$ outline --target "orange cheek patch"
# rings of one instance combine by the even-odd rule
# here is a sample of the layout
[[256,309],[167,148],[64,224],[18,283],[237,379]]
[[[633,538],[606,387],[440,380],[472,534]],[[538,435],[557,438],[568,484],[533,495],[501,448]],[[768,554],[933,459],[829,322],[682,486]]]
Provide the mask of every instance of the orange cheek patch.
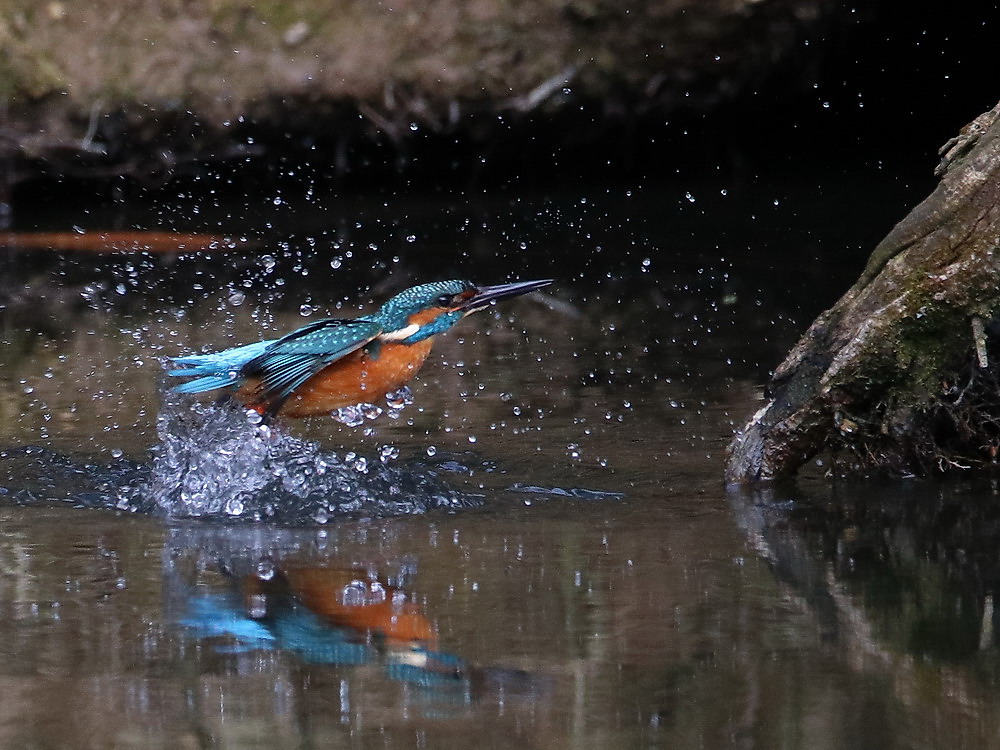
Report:
[[415,325],[422,326],[430,323],[437,319],[442,314],[446,312],[444,308],[436,307],[432,307],[413,314],[408,317],[407,321],[409,325]]

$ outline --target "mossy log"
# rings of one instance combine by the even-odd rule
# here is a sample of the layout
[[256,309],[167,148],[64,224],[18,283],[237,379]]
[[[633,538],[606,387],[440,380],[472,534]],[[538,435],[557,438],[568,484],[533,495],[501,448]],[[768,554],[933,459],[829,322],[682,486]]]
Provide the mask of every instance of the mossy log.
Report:
[[943,159],[936,172],[942,179],[933,193],[914,209],[876,247],[861,277],[833,307],[820,315],[773,374],[765,395],[765,404],[734,437],[729,447],[726,474],[728,482],[752,482],[792,475],[816,454],[829,452],[839,473],[885,469],[898,473],[924,474],[952,469],[987,466],[996,461],[1000,441],[1000,350],[995,350],[1000,325],[1000,104],[973,121],[942,148]]

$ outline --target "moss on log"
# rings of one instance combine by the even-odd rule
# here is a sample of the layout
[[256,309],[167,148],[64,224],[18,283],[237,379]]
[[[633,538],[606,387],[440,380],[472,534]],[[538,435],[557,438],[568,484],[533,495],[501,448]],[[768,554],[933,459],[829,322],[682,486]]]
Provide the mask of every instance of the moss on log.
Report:
[[726,472],[728,482],[751,482],[789,476],[819,452],[830,451],[839,471],[882,469],[917,474],[993,464],[1000,448],[1000,350],[995,350],[1000,291],[1000,104],[974,121],[942,149],[944,159],[936,172],[943,177],[936,190],[918,206],[876,247],[862,276],[833,307],[819,316],[774,373],[765,395],[765,404],[734,437],[729,448]]

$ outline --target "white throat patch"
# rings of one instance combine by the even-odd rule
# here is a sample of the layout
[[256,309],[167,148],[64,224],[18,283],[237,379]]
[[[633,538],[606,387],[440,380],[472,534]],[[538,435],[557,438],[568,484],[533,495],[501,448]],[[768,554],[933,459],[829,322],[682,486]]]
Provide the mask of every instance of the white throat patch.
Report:
[[403,328],[393,331],[381,333],[378,337],[379,340],[392,342],[401,341],[417,333],[420,329],[420,325],[416,324],[411,324]]

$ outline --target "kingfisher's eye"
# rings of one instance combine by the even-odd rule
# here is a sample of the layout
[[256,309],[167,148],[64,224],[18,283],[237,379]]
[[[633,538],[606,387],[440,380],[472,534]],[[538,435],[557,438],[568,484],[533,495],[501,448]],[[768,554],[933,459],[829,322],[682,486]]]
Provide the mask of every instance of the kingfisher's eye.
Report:
[[454,300],[453,295],[443,294],[436,299],[435,304],[438,306],[447,308],[452,306]]

